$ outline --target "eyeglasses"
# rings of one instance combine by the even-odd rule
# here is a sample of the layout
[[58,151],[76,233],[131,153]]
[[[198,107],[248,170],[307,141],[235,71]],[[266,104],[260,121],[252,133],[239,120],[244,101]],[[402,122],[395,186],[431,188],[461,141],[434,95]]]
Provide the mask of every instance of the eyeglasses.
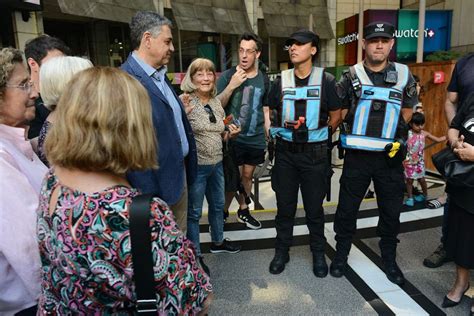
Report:
[[239,48],[239,54],[244,55],[244,54],[248,55],[253,54],[256,52],[256,49],[247,49]]
[[217,122],[216,118],[212,109],[209,105],[210,104],[206,104],[204,107],[204,110],[208,113],[210,122],[212,123],[216,123]]
[[28,94],[30,93],[33,86],[33,82],[29,81],[22,84],[16,85],[7,84],[4,86],[11,88],[16,88],[20,89],[24,91]]

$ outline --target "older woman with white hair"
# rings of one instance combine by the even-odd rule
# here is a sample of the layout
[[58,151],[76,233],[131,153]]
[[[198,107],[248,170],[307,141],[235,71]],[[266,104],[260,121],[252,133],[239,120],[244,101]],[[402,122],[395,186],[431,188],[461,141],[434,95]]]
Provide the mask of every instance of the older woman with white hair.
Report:
[[225,129],[224,118],[225,114],[220,102],[216,97],[216,76],[214,64],[210,60],[203,58],[197,58],[190,65],[181,86],[181,90],[186,93],[180,96],[183,101],[190,124],[194,133],[197,147],[198,162],[197,177],[195,181],[189,188],[188,196],[187,237],[193,242],[203,267],[209,272],[208,268],[204,263],[201,256],[199,222],[202,215],[203,200],[205,195],[209,206],[208,213],[212,241],[211,252],[215,253],[222,252],[235,253],[240,251],[240,247],[233,244],[223,238],[223,227],[224,223],[223,216],[225,194],[224,187],[222,139],[237,136],[241,129],[232,123]]
[[34,102],[38,95],[33,86],[23,59],[21,51],[13,48],[2,48],[0,52],[0,172],[1,176],[0,187],[0,315],[10,316],[18,313],[22,315],[35,315],[38,296],[40,292],[40,258],[36,240],[36,210],[38,206],[39,196],[42,181],[47,169],[34,152],[26,136],[29,121],[33,120],[35,111]]
[[66,56],[61,56],[50,59],[41,66],[40,73],[40,93],[45,106],[51,111],[43,125],[38,138],[38,155],[42,162],[47,166],[49,166],[44,150],[44,143],[48,131],[54,122],[56,114],[55,113],[56,106],[63,92],[69,85],[69,81],[74,75],[82,70],[93,67],[93,64],[88,60],[80,57]]

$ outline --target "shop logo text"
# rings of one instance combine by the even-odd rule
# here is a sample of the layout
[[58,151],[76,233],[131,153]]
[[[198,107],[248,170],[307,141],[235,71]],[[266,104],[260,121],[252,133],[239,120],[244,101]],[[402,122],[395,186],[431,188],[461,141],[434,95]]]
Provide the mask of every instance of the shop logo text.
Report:
[[[395,30],[394,34],[396,38],[417,38],[418,36],[418,30],[412,29],[408,29],[404,30]],[[337,38],[337,44],[340,45],[344,45],[358,40],[358,32],[353,32],[353,33]],[[435,32],[431,29],[425,29],[424,31],[424,35],[425,39],[426,37],[431,38],[435,36]]]

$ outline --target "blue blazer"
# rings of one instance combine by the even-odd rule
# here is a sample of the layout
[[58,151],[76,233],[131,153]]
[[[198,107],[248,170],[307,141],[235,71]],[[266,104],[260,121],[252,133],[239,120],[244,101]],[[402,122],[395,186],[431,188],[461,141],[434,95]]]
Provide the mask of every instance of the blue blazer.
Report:
[[144,193],[155,193],[166,202],[169,204],[175,204],[181,196],[184,185],[183,181],[184,177],[185,165],[186,167],[187,182],[189,186],[195,181],[197,170],[197,156],[196,145],[193,133],[184,111],[183,105],[171,86],[171,84],[166,77],[166,82],[170,87],[181,106],[183,123],[189,145],[189,153],[185,160],[182,154],[181,143],[178,130],[175,123],[172,109],[165,97],[149,76],[145,72],[131,55],[120,68],[138,80],[146,89],[151,100],[152,110],[152,117],[158,142],[158,162],[159,166],[158,170],[135,171],[127,173],[127,177],[132,186],[139,189]]

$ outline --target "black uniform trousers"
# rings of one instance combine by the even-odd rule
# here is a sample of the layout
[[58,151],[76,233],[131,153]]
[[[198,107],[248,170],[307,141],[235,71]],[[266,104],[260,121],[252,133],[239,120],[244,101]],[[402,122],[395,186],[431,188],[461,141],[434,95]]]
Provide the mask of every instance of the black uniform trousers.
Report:
[[340,189],[338,205],[335,216],[334,228],[337,244],[336,248],[338,256],[347,256],[350,250],[353,236],[356,232],[357,213],[371,180],[373,179],[379,211],[379,219],[377,229],[377,233],[380,238],[379,246],[384,260],[395,260],[396,247],[398,242],[397,236],[400,228],[400,213],[403,207],[404,186],[403,169],[401,163],[394,166],[389,165],[387,154],[383,152],[372,152],[353,150],[346,150],[342,175],[340,179]]
[[302,195],[306,217],[306,223],[310,233],[310,247],[312,252],[324,252],[325,248],[326,239],[324,235],[324,213],[322,205],[326,192],[330,169],[327,154],[327,147],[326,143],[295,145],[293,149],[293,144],[278,140],[276,146],[275,164],[272,169],[272,188],[276,194],[277,205],[276,226],[277,235],[276,240],[276,251],[287,252],[292,244],[295,213],[297,208],[298,192],[300,188]]

